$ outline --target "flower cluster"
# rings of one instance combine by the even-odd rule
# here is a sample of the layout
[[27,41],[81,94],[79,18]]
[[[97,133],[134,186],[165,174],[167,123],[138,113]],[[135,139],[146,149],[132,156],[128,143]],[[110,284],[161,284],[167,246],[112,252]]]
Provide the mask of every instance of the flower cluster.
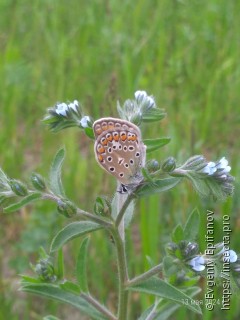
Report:
[[186,161],[183,165],[175,169],[171,174],[175,176],[185,176],[191,180],[193,184],[196,189],[203,197],[207,197],[210,195],[212,195],[214,199],[224,199],[228,196],[232,195],[234,188],[233,184],[234,180],[234,177],[230,175],[231,168],[228,163],[228,161],[224,156],[219,161],[215,162],[208,162],[202,155],[198,155],[192,157]]
[[74,100],[73,102],[69,103],[68,104],[64,102],[58,103],[53,107],[48,109],[48,112],[43,121],[50,126],[51,130],[55,131],[56,132],[69,127],[73,127],[75,126],[79,127],[83,129],[92,127],[92,121],[90,117],[88,116],[84,116],[82,109],[78,101]]
[[165,112],[161,109],[158,109],[154,100],[153,96],[148,95],[146,91],[137,90],[134,95],[136,99],[132,100],[126,100],[122,108],[118,102],[117,108],[121,118],[129,121],[134,123],[138,125],[140,125],[142,121],[148,122],[161,120],[165,116]]
[[230,250],[225,248],[223,243],[220,243],[215,246],[216,251],[214,255],[206,255],[208,254],[201,255],[199,254],[187,261],[187,264],[190,265],[193,270],[197,272],[200,272],[204,270],[209,261],[222,261],[223,263],[227,262],[233,264],[237,262],[238,257],[235,251],[234,250]]

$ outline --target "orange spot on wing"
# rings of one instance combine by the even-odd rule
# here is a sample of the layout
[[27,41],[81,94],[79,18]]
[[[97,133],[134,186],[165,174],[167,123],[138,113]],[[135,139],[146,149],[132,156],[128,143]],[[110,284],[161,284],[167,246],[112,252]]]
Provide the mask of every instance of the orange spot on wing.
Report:
[[111,134],[107,134],[106,136],[107,140],[111,142],[113,139],[113,138]]
[[124,141],[128,138],[127,137],[126,133],[121,133],[120,137],[122,141]]
[[105,146],[109,143],[108,142],[106,138],[104,136],[101,140],[101,144]]
[[104,153],[105,152],[105,148],[103,146],[99,145],[97,149],[98,152],[100,153]]
[[101,162],[103,162],[103,160],[104,160],[102,155],[99,154],[98,156],[98,160]]
[[99,135],[103,132],[102,131],[101,127],[96,127],[95,130],[96,134]]
[[116,131],[114,134],[113,132],[113,138],[115,141],[119,141],[119,135]]
[[105,122],[103,123],[102,124],[102,130],[105,131],[108,129],[108,126],[106,122]]

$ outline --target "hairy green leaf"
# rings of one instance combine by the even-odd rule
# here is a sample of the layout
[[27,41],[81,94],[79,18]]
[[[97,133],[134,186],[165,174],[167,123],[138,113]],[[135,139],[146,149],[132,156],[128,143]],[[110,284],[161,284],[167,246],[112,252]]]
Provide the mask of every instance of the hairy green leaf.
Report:
[[36,200],[40,199],[42,196],[42,194],[38,192],[35,192],[25,197],[20,201],[9,206],[3,209],[3,212],[6,213],[10,213],[15,212],[21,208]]
[[155,180],[154,183],[147,183],[142,186],[144,187],[139,188],[136,193],[139,197],[147,196],[151,195],[155,193],[159,193],[165,191],[166,191],[176,186],[182,179],[183,178],[181,178],[172,177],[170,178]]
[[179,223],[175,228],[172,233],[172,240],[177,243],[184,239],[183,229],[181,225]]
[[54,194],[62,196],[65,196],[64,190],[61,179],[61,172],[62,166],[64,159],[65,155],[65,151],[63,147],[62,149],[59,150],[55,156],[50,169],[49,179],[50,181],[50,186],[51,192],[52,190]]
[[94,222],[86,221],[82,221],[80,222],[74,222],[69,224],[57,233],[57,234],[52,241],[50,249],[51,252],[58,250],[65,244],[69,241],[75,238],[91,232],[103,228],[98,224]]
[[72,305],[73,306],[80,310],[87,315],[97,320],[106,320],[107,318],[91,305],[83,298],[80,296],[64,290],[55,285],[49,284],[32,284],[30,285],[24,285],[21,289],[21,291],[30,293],[46,297],[46,298],[55,300]]
[[154,151],[162,147],[170,142],[171,138],[166,137],[166,138],[149,139],[144,139],[143,142],[147,147],[147,148],[146,152],[149,153]]
[[86,237],[82,242],[80,247],[77,259],[76,268],[76,276],[80,287],[82,291],[87,292],[88,292],[87,274],[87,270],[86,266],[87,262],[87,253],[89,242],[89,237]]
[[[193,300],[183,292],[164,281],[158,278],[155,277],[150,279],[139,284],[134,285],[128,288],[128,290],[150,294],[166,299],[174,301],[176,303],[183,305],[187,308],[199,314],[202,314],[200,307],[194,303],[194,300]],[[187,301],[188,303],[185,302]]]
[[150,122],[159,121],[163,119],[166,115],[165,111],[163,109],[153,108],[148,110],[146,111],[148,112],[143,113],[142,118],[143,122]]
[[199,213],[197,209],[194,209],[188,218],[184,228],[183,233],[184,240],[186,240],[191,241],[196,240],[197,237],[199,232],[200,218]]

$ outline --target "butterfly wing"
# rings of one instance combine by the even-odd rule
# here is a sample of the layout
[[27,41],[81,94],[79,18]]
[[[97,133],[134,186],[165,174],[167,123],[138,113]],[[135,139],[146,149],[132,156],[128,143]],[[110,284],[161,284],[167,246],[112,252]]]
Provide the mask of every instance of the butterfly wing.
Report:
[[116,177],[124,185],[139,183],[142,179],[141,169],[145,164],[146,148],[141,139],[141,134],[139,128],[130,122],[123,120],[112,118],[103,118],[96,121],[93,126],[96,140],[94,148],[97,162],[109,173]]

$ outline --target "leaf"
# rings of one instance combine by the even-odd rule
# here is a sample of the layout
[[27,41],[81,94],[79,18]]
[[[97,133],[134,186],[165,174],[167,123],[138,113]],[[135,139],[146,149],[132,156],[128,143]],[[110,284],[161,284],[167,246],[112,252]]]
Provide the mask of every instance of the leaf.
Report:
[[136,193],[139,197],[147,196],[151,195],[155,193],[159,193],[170,189],[176,186],[182,179],[183,178],[170,177],[172,178],[170,178],[155,180],[154,183],[147,183],[142,186],[144,187],[139,188]]
[[30,293],[46,297],[46,298],[55,300],[72,305],[73,306],[80,310],[87,315],[97,320],[106,320],[107,318],[80,296],[64,290],[55,285],[49,284],[32,284],[30,285],[24,285],[21,289],[21,291]]
[[145,122],[150,122],[159,121],[163,119],[166,115],[166,114],[163,109],[153,108],[148,110],[146,111],[148,112],[143,113],[142,117],[142,121]]
[[162,147],[167,144],[171,141],[171,138],[166,137],[166,138],[149,139],[144,139],[143,142],[147,147],[147,148],[146,152],[149,153],[154,151]]
[[58,279],[63,279],[64,277],[64,260],[63,251],[61,247],[58,252],[57,265],[57,275]]
[[44,317],[43,320],[60,320],[60,319],[52,315],[48,315]]
[[182,226],[179,223],[175,228],[172,233],[172,240],[177,243],[184,239],[183,230]]
[[83,129],[85,130],[84,131],[87,136],[92,139],[96,138],[94,136],[93,128],[87,127]]
[[25,197],[20,201],[9,206],[3,209],[3,212],[6,213],[10,213],[15,212],[21,208],[36,200],[40,199],[42,196],[42,194],[38,192],[35,192]]
[[83,221],[79,222],[74,222],[69,224],[57,233],[57,234],[52,241],[50,249],[51,252],[58,250],[65,244],[69,241],[77,237],[81,236],[85,234],[102,228],[102,226],[94,222],[86,221]]
[[157,306],[159,302],[160,301],[156,301],[156,302],[143,312],[139,318],[137,319],[140,320],[150,320],[155,319],[155,313]]
[[87,292],[88,292],[87,275],[87,270],[86,266],[87,260],[87,252],[89,243],[89,239],[87,236],[82,242],[80,247],[77,259],[76,268],[76,272],[77,280],[82,291]]
[[184,228],[183,233],[184,240],[186,240],[191,241],[196,240],[197,237],[199,232],[200,218],[199,213],[197,209],[194,209],[188,218]]
[[64,190],[61,179],[61,172],[62,166],[64,159],[65,155],[65,151],[62,147],[56,154],[51,166],[50,171],[49,178],[50,182],[50,186],[51,192],[52,190],[54,194],[62,196],[65,196]]
[[[148,280],[136,285],[134,285],[128,288],[128,290],[137,292],[141,292],[154,295],[163,298],[174,301],[176,303],[183,305],[187,308],[199,314],[202,314],[200,307],[194,303],[194,300],[193,300],[183,292],[164,281],[155,277],[154,278],[148,279]],[[185,302],[188,301],[188,303]]]
[[79,295],[81,291],[80,288],[80,286],[73,282],[65,280],[64,283],[60,284],[60,288],[64,290],[72,293],[75,294]]
[[41,283],[41,279],[40,281],[39,279],[24,275],[20,275],[21,279],[21,283],[22,285],[25,284],[37,283]]
[[[154,318],[154,320],[168,320],[173,313],[182,306],[175,303],[169,301],[163,300],[160,304],[158,308],[158,310]],[[198,287],[193,287],[189,288],[183,289],[184,293],[191,297],[191,298],[197,295],[202,290]],[[195,304],[195,301],[194,299],[195,306],[198,302],[198,299]]]

